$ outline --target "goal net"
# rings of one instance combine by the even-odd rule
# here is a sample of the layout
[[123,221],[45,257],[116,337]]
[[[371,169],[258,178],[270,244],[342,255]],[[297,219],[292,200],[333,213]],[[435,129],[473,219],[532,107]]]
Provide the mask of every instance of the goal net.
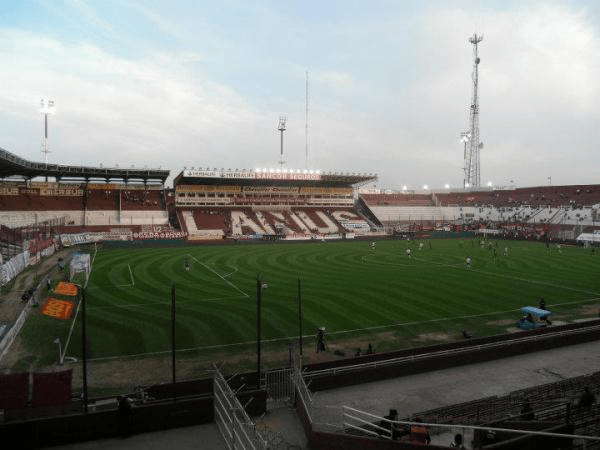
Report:
[[89,254],[85,253],[75,253],[70,263],[70,280],[74,280],[78,273],[83,273],[85,277],[85,281],[87,281],[89,277],[90,269],[91,264],[90,263],[91,259]]

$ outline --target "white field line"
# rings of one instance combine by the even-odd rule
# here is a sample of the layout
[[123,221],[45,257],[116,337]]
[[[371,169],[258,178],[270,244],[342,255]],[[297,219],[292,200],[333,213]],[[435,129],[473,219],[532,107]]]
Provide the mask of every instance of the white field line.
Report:
[[[72,321],[66,341],[64,346],[62,355],[61,356],[61,360],[65,361],[64,360],[70,341],[79,311],[82,302],[79,302],[76,309],[75,316]],[[90,277],[92,270],[93,266],[97,252],[97,248],[95,245],[95,250],[90,265]],[[89,280],[89,276],[84,285],[83,288],[84,289],[87,287]]]
[[131,280],[131,286],[134,287],[135,285],[134,277],[131,269],[130,264],[128,264],[129,271]]
[[[173,303],[170,301],[163,301],[159,302],[145,303],[125,304],[113,305],[99,306],[87,307],[88,310],[94,310],[111,309],[145,307],[155,305],[170,305]],[[179,305],[191,303],[195,304],[207,302],[216,302],[225,300],[240,299],[246,299],[248,296],[230,296],[232,297],[211,298],[207,299],[203,299],[183,300],[177,300],[177,304]]]
[[134,287],[135,285],[134,277],[129,262],[128,264],[128,268],[130,276],[130,283],[125,284],[115,285],[117,287]]
[[[511,309],[513,310],[498,311],[473,315],[449,317],[420,321],[415,321],[385,325],[345,330],[341,330],[327,333],[329,336],[349,333],[406,326],[461,319],[481,317],[520,311],[520,309]],[[256,344],[256,340],[245,341],[227,344],[221,344],[181,349],[177,349],[177,352],[188,352],[232,347],[250,345]],[[90,359],[90,361],[95,361],[112,360],[126,358],[133,358],[151,355],[155,355],[172,354],[171,350],[151,352],[128,355],[103,357]],[[562,305],[583,303],[600,300],[600,297],[589,299],[565,303],[546,305],[550,307]],[[262,339],[261,342],[270,342],[287,341],[298,338],[296,336],[286,336],[286,337],[267,339]],[[303,335],[303,339],[315,337],[313,333],[307,335]],[[518,319],[514,319],[516,324]]]
[[[573,288],[568,286],[551,283],[546,281],[534,280],[524,278],[511,275],[472,269],[471,273],[477,273],[494,277],[503,278],[534,284],[568,290],[580,293],[588,294],[596,296],[600,296],[600,293],[581,289]],[[435,265],[453,268],[462,268],[466,271],[465,263],[450,264],[424,260],[418,261],[424,265]],[[367,258],[371,255],[364,255],[361,259],[366,262],[371,262],[380,265],[405,266],[412,266],[413,264],[396,263],[390,262],[368,261]],[[413,260],[417,261],[417,260],[413,255]],[[393,255],[390,252],[385,254]]]
[[229,267],[233,267],[234,269],[235,270],[231,272],[223,275],[223,278],[229,277],[229,276],[234,274],[235,273],[239,270],[237,267],[233,266],[229,266]]
[[191,257],[194,260],[216,275],[229,285],[242,294],[247,298],[249,298],[249,295],[240,289],[238,287],[228,280],[223,276],[218,273],[213,269],[204,263],[193,256],[188,254],[187,256]]

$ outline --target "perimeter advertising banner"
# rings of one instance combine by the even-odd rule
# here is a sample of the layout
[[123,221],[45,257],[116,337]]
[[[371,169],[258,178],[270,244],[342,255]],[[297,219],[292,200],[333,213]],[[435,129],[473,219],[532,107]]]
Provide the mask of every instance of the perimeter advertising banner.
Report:
[[309,173],[294,173],[286,172],[278,173],[264,172],[255,173],[255,179],[263,179],[286,180],[313,180],[317,181],[322,179],[321,174]]
[[206,170],[183,170],[184,177],[193,177],[202,178],[206,177],[211,178],[239,178],[250,179],[254,178],[254,171],[230,171],[212,170],[214,171]]
[[74,302],[65,300],[61,300],[54,298],[48,298],[42,307],[41,314],[45,315],[61,320],[69,320],[72,314],[75,307]]
[[318,181],[322,179],[321,174],[311,173],[277,172],[231,171],[216,170],[183,170],[183,177],[198,178],[219,178],[242,179],[292,180],[309,180]]

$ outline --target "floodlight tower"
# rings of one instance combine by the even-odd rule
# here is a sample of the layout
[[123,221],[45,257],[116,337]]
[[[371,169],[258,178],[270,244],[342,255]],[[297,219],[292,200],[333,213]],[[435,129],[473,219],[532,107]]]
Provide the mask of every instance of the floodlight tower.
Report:
[[469,130],[468,144],[465,143],[469,150],[465,152],[464,171],[465,169],[464,187],[480,187],[480,151],[484,145],[480,142],[479,127],[479,111],[478,88],[478,67],[480,60],[478,53],[478,44],[483,40],[483,36],[475,33],[469,38],[469,42],[473,45],[473,67],[472,78],[473,84],[472,99],[470,107]]
[[283,135],[286,128],[287,117],[285,116],[280,116],[279,121],[278,129],[280,132],[281,140],[280,161],[279,163],[282,168],[284,164],[283,155]]
[[45,134],[44,137],[42,153],[46,154],[45,155],[45,163],[47,168],[48,160],[48,153],[50,152],[48,148],[48,115],[54,115],[56,111],[55,105],[54,104],[54,100],[41,99],[41,104],[40,113],[44,115]]

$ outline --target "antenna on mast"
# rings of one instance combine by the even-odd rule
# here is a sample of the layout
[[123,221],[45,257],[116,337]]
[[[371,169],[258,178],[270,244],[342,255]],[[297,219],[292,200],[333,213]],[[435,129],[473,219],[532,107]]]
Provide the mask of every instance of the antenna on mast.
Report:
[[308,150],[309,120],[309,73],[310,72],[306,71],[306,100],[305,123],[305,169],[308,169]]
[[282,168],[284,164],[283,155],[283,134],[286,129],[287,116],[280,116],[279,121],[278,130],[280,131],[281,141],[280,157],[280,161],[279,163]]
[[464,169],[465,173],[464,180],[464,187],[480,187],[480,151],[483,147],[483,143],[480,142],[479,127],[479,113],[478,90],[478,66],[480,62],[478,55],[478,44],[483,40],[483,36],[475,33],[469,38],[469,42],[473,45],[473,69],[472,78],[473,82],[472,101],[470,107],[470,117],[469,119],[470,127],[469,131],[463,134],[463,140],[468,132],[469,136],[465,142]]

